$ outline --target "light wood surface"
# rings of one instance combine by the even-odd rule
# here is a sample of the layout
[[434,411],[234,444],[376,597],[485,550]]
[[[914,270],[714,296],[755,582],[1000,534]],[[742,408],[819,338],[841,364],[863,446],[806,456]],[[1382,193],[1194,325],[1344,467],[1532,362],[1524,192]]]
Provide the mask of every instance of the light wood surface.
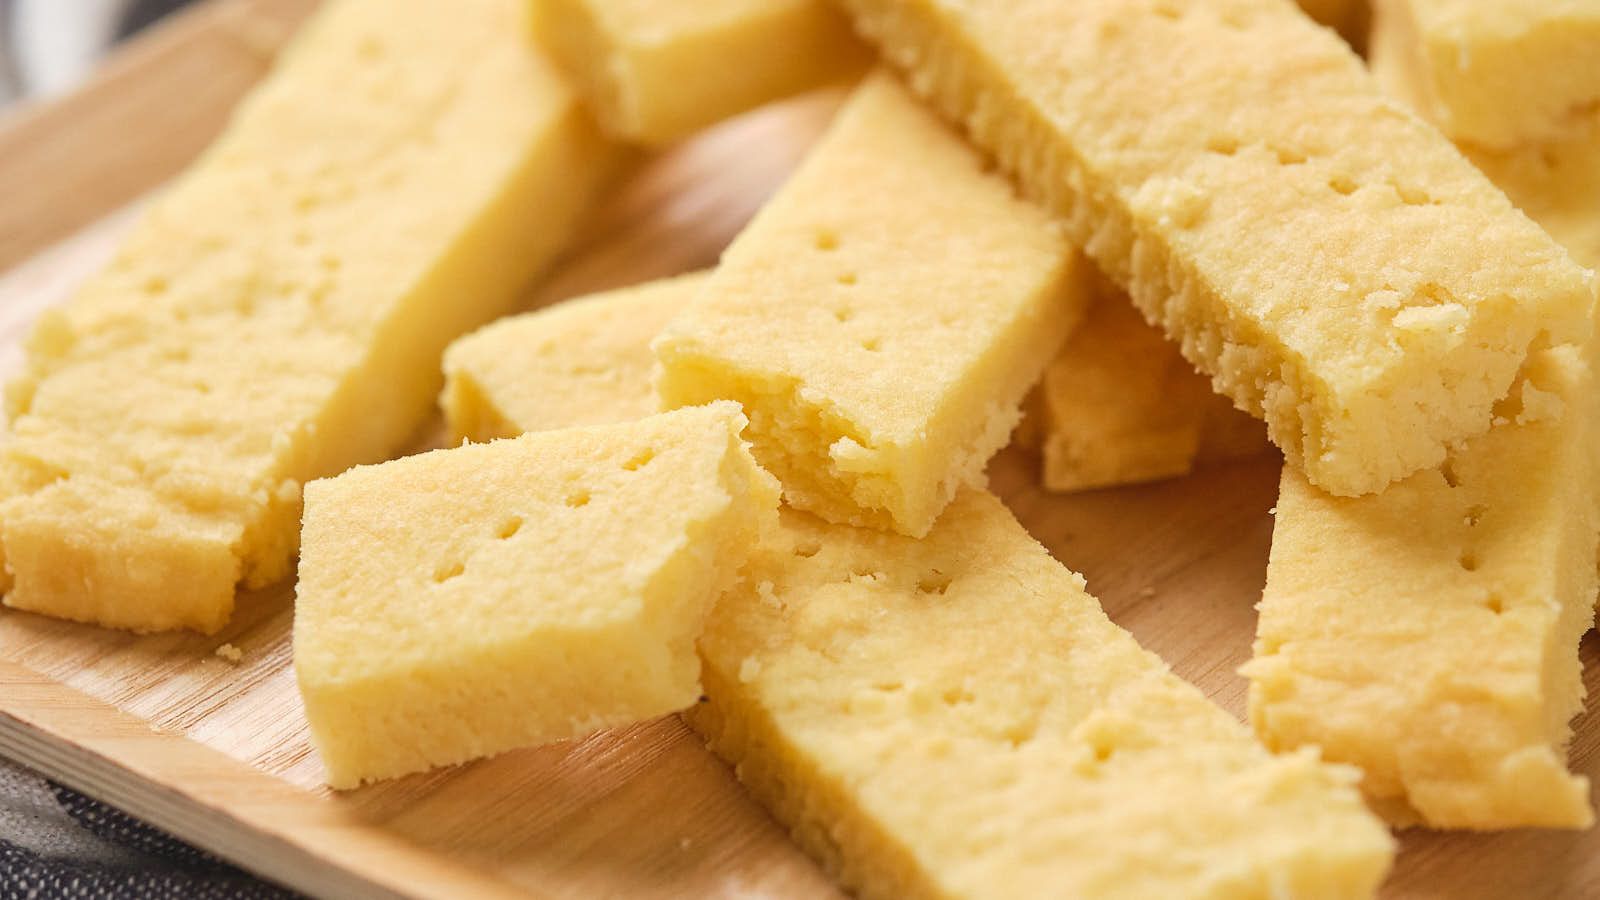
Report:
[[[11,611],[0,612],[0,751],[282,883],[321,896],[832,897],[838,893],[675,717],[337,795],[322,786],[290,670],[291,585],[243,595],[233,623],[220,635],[133,636]],[[221,0],[183,18],[125,56],[86,91],[58,105],[12,117],[0,145],[0,266],[26,259],[0,278],[0,371],[15,367],[26,322],[105,258],[137,212],[137,198],[154,189],[201,148],[310,0]],[[991,466],[992,483],[1036,537],[1067,565],[1083,573],[1114,619],[1235,715],[1243,715],[1245,682],[1234,671],[1247,658],[1271,531],[1277,461],[1246,462],[1155,485],[1054,498],[1036,489],[1036,459],[1013,448]],[[838,91],[820,93],[732,122],[677,149],[647,160],[588,226],[579,248],[528,297],[529,306],[706,265],[789,171],[839,102]],[[1527,830],[1486,836],[1415,831],[1402,835],[1403,853],[1384,893],[1393,898],[1600,897],[1600,836]],[[1586,714],[1573,749],[1575,767],[1600,781],[1600,727]],[[1592,696],[1600,646],[1591,634],[1584,647]],[[243,649],[238,665],[213,655],[224,641]]]

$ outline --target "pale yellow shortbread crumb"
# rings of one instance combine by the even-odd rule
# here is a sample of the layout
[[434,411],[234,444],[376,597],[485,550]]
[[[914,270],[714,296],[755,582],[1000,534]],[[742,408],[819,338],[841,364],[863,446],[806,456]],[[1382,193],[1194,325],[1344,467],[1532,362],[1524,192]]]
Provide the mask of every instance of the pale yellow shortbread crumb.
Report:
[[521,0],[484,0],[447,4],[418,0],[338,0],[314,17],[204,156],[157,199],[114,257],[65,307],[42,315],[28,341],[26,369],[6,393],[12,433],[0,453],[0,480],[16,487],[0,508],[0,542],[15,583],[4,601],[13,607],[138,631],[185,627],[214,632],[230,615],[236,581],[259,586],[286,575],[296,547],[302,481],[391,455],[421,423],[439,386],[438,357],[449,339],[499,313],[563,242],[609,166],[610,153],[559,76],[530,43]]
[[1273,439],[1316,485],[1341,496],[1367,493],[1443,460],[1450,447],[1489,428],[1492,404],[1504,396],[1532,347],[1581,340],[1591,331],[1592,279],[1426,122],[1381,92],[1347,45],[1281,0],[844,0],[862,33],[1019,179],[1026,191],[1061,213],[1075,239],[1240,407],[1265,419]]
[[1588,779],[1568,773],[1564,759],[1572,718],[1584,708],[1578,640],[1591,627],[1596,590],[1596,450],[1593,376],[1578,348],[1566,346],[1535,354],[1518,386],[1497,410],[1497,425],[1456,453],[1442,469],[1421,472],[1374,496],[1338,499],[1316,489],[1291,467],[1284,470],[1254,657],[1248,665],[1251,718],[1262,740],[1277,750],[1316,744],[1328,758],[1364,769],[1363,787],[1377,808],[1396,821],[1446,828],[1585,827],[1592,823]]
[[832,520],[923,535],[961,484],[980,484],[985,463],[1005,442],[1019,418],[1019,403],[1083,311],[1088,268],[1043,211],[1015,197],[1009,185],[888,75],[877,74],[860,87],[798,171],[729,248],[704,291],[657,339],[658,392],[669,407],[724,397],[741,401],[752,421],[750,436],[758,459],[783,482],[786,501]]
[[214,655],[228,662],[237,664],[243,659],[243,651],[238,647],[230,643],[223,643],[214,649]]
[[519,438],[448,449],[354,470],[308,485],[294,628],[294,664],[312,735],[333,786],[343,788],[668,713],[693,703],[701,692],[694,643],[718,593],[730,587],[759,530],[772,530],[779,486],[753,460],[738,433],[746,422],[734,403],[717,403],[620,424],[536,432]]
[[689,721],[827,871],[863,898],[1027,897],[1352,898],[1372,896],[1392,857],[1393,841],[1354,791],[1354,771],[1321,763],[1309,751],[1273,757],[1243,727],[1107,619],[1080,579],[1051,558],[992,495],[966,488],[923,540],[822,522],[801,512],[783,511],[781,530],[756,551],[747,580],[719,600],[701,643],[707,700],[686,713]]
[[535,0],[540,30],[552,52],[582,86],[602,125],[615,137],[655,144],[672,141],[734,114],[861,70],[870,56],[852,36],[847,20],[822,0]]
[[667,321],[683,309],[704,286],[708,273],[695,273],[592,295],[499,321],[455,341],[444,353],[445,386],[440,400],[454,444],[466,439],[481,441],[551,428],[630,421],[658,411],[660,405],[649,382],[655,359],[649,344]]
[[1377,0],[1371,45],[1385,45],[1392,65],[1405,69],[1407,76],[1394,85],[1405,100],[1439,126],[1449,137],[1485,148],[1509,151],[1525,144],[1564,139],[1600,121],[1600,0]]

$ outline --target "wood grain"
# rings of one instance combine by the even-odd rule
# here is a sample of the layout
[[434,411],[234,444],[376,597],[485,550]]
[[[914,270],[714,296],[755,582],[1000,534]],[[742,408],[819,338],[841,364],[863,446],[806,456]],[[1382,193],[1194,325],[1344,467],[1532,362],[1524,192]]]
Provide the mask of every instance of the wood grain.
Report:
[[[340,794],[322,788],[290,668],[291,586],[242,595],[234,620],[220,635],[133,636],[11,611],[0,612],[0,750],[275,880],[319,896],[837,897],[836,891],[675,717]],[[0,143],[0,261],[29,258],[0,278],[0,371],[15,366],[24,325],[105,258],[137,212],[137,202],[204,145],[284,32],[256,31],[240,50],[237,20],[287,22],[304,12],[307,0],[221,0],[175,24],[76,98],[15,120]],[[1037,459],[1013,447],[991,465],[991,483],[1050,552],[1085,576],[1113,619],[1237,716],[1243,713],[1245,683],[1234,671],[1248,656],[1272,526],[1277,461],[1246,462],[1155,485],[1055,497],[1036,486]],[[528,306],[707,265],[793,166],[838,104],[840,92],[825,91],[736,120],[674,150],[645,160],[587,228],[580,245],[527,300]],[[1600,897],[1600,839],[1593,833],[1523,831],[1485,836],[1414,831],[1402,835],[1403,852],[1384,894],[1393,898]],[[1586,714],[1572,752],[1576,768],[1600,782],[1600,727]],[[153,109],[172,88],[211,66],[222,67],[217,88],[191,93],[179,112]],[[1600,646],[1592,634],[1583,647],[1593,697]],[[130,128],[141,133],[120,143],[109,168],[103,144]],[[225,641],[245,652],[237,665],[212,654]]]

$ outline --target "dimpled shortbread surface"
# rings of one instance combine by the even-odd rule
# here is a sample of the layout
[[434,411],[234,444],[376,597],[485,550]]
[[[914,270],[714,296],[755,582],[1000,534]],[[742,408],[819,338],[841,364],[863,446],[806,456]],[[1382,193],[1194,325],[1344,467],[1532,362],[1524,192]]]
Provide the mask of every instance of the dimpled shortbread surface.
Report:
[[752,791],[833,876],[864,898],[1023,897],[1349,898],[1371,896],[1390,863],[1392,840],[1355,791],[1353,770],[1320,763],[1311,751],[1273,757],[1238,723],[1106,617],[1079,577],[1049,557],[992,494],[965,488],[924,540],[831,524],[785,509],[780,532],[753,555],[746,580],[719,600],[701,643],[707,699],[686,715]]
[[1254,657],[1248,666],[1251,718],[1262,740],[1277,750],[1317,744],[1328,758],[1362,767],[1366,794],[1394,821],[1457,828],[1584,827],[1592,823],[1588,780],[1566,771],[1570,720],[1584,708],[1578,641],[1592,624],[1596,587],[1596,512],[1593,378],[1576,348],[1563,347],[1536,353],[1490,430],[1453,455],[1443,468],[1415,474],[1379,495],[1337,499],[1317,490],[1290,467],[1283,476]]
[[1407,70],[1403,96],[1452,138],[1486,148],[1509,150],[1524,143],[1558,139],[1600,117],[1600,0],[1530,0],[1526,2],[1471,0],[1377,0],[1372,44],[1386,43],[1394,64]]
[[313,19],[211,149],[151,206],[114,258],[64,308],[42,316],[28,341],[26,369],[7,391],[12,434],[0,452],[0,480],[17,486],[0,508],[0,539],[15,582],[4,602],[13,607],[128,629],[219,628],[230,615],[236,581],[258,586],[284,576],[296,547],[302,481],[390,455],[422,422],[439,388],[438,358],[448,340],[498,313],[562,242],[606,169],[607,147],[585,122],[574,96],[532,46],[521,1],[479,0],[461,4],[338,0]]
[[682,310],[704,286],[707,273],[693,273],[567,301],[546,309],[504,319],[457,340],[444,354],[445,387],[440,401],[453,439],[482,441],[553,428],[629,421],[657,412],[660,406],[650,383],[655,360],[649,344],[668,320]]
[[1036,196],[1064,216],[1073,237],[1239,406],[1266,420],[1273,440],[1314,483],[1335,494],[1359,496],[1443,460],[1448,448],[1489,428],[1492,404],[1505,395],[1532,346],[1581,340],[1591,329],[1592,279],[1419,116],[1383,94],[1344,42],[1280,0],[846,0],[861,30]]
[[1197,373],[1159,329],[1147,324],[1121,291],[1101,283],[1088,313],[1046,370],[1031,405],[1042,461],[1042,484],[1051,491],[1071,491],[1147,481],[1186,474],[1198,463],[1261,455],[1270,450],[1262,423],[1233,408],[1227,399],[1211,391],[1209,381]]
[[1042,211],[1015,197],[1005,179],[985,172],[982,160],[889,76],[879,73],[860,88],[794,176],[731,245],[702,294],[664,330],[654,346],[663,366],[656,387],[668,406],[726,397],[744,403],[758,460],[783,482],[786,502],[837,521],[923,535],[960,485],[981,482],[984,464],[1007,440],[1019,417],[1020,402],[1080,315],[1088,297],[1085,264]]
[[308,485],[293,642],[295,667],[313,738],[333,786],[343,788],[668,713],[694,703],[700,692],[695,643],[716,595],[731,585],[760,528],[771,529],[779,488],[754,462],[738,435],[745,422],[735,403],[717,403],[620,424],[557,430],[438,451],[356,470]]
[[653,144],[671,141],[736,113],[859,70],[869,56],[852,37],[847,20],[823,0],[534,0],[540,29],[553,53],[580,83],[605,129],[619,137]]

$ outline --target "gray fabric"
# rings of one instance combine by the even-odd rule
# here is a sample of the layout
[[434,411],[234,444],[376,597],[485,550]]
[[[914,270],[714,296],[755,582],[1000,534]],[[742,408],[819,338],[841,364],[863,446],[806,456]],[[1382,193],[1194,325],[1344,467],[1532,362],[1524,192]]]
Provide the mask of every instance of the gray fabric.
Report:
[[43,859],[76,859],[100,865],[126,867],[138,864],[138,856],[123,848],[104,842],[79,826],[65,811],[44,779],[7,761],[0,760],[0,839]]
[[203,900],[291,900],[295,895],[254,878],[181,841],[6,760],[0,759],[0,900],[175,900],[194,897]]

